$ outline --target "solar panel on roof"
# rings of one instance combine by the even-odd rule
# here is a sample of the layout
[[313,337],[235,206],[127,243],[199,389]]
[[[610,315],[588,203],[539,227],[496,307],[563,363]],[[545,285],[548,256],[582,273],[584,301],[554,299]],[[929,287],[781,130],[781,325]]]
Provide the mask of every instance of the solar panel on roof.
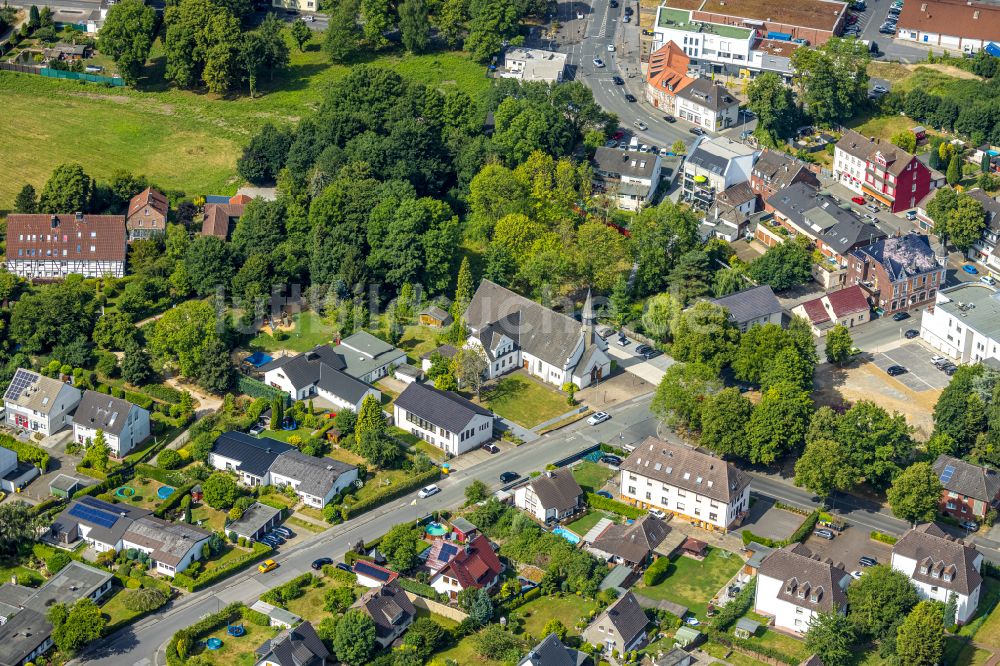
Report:
[[388,581],[391,573],[379,568],[373,566],[367,562],[361,560],[355,561],[354,568],[355,572],[374,579],[382,581]]
[[947,465],[944,469],[940,477],[940,482],[943,484],[949,482],[953,475],[955,471],[955,467],[951,465]]
[[449,561],[456,555],[458,551],[457,547],[451,544],[445,544],[441,547],[439,560],[440,559],[444,561]]
[[109,513],[95,508],[80,504],[75,504],[69,511],[70,515],[105,528],[112,528],[119,516],[116,514]]
[[6,398],[12,400],[18,400],[22,392],[29,386],[35,383],[37,379],[34,374],[22,369],[18,369],[15,374],[7,391]]

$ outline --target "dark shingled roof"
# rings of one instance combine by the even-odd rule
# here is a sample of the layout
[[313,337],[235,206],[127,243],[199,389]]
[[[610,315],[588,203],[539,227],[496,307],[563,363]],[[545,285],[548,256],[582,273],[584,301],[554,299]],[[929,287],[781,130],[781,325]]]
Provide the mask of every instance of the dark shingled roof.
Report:
[[452,433],[459,433],[466,428],[474,416],[479,415],[492,417],[492,412],[450,391],[442,391],[425,384],[411,382],[395,400],[395,405],[426,420],[431,423]]
[[[995,501],[1000,493],[1000,473],[992,469],[971,464],[963,460],[942,454],[936,460],[933,466],[933,470],[941,480],[943,488],[948,491],[953,492],[982,501],[989,505]],[[950,475],[943,475],[945,468],[951,466],[953,469]]]
[[129,414],[133,404],[126,400],[86,389],[73,417],[73,423],[88,428],[100,430],[117,436],[121,434],[127,422]]
[[948,535],[936,525],[932,523],[925,523],[906,532],[893,547],[893,555],[916,560],[914,570],[907,573],[911,579],[934,586],[938,586],[968,596],[982,584],[982,577],[975,564],[980,555],[975,547]]
[[265,437],[257,438],[241,432],[233,431],[220,435],[215,441],[212,452],[221,456],[239,461],[238,469],[258,477],[263,477],[280,454],[295,448],[289,444]]
[[775,313],[780,313],[782,308],[773,291],[769,285],[760,285],[719,298],[711,300],[711,302],[724,308],[729,312],[732,319],[738,323],[744,323]]
[[568,647],[561,642],[556,634],[551,633],[532,649],[528,653],[518,664],[518,666],[581,666],[589,661],[589,656],[580,651]]
[[310,622],[306,621],[294,628],[284,630],[275,637],[264,642],[255,652],[259,661],[267,661],[275,663],[281,666],[320,666],[326,663],[330,653],[316,633]]
[[631,563],[639,563],[644,561],[666,537],[671,529],[665,522],[654,516],[646,514],[630,525],[626,524],[615,524],[610,526],[593,542],[592,547],[609,554],[618,556]]
[[861,261],[865,261],[866,257],[873,261],[881,264],[894,282],[910,277],[938,270],[941,267],[930,246],[927,236],[912,233],[899,237],[885,238],[868,247],[855,250],[853,254]]
[[342,475],[358,468],[354,466],[328,457],[319,458],[307,455],[296,449],[291,449],[279,455],[269,468],[271,472],[300,481],[300,485],[295,490],[305,493],[324,499]]
[[759,569],[759,575],[782,581],[777,597],[782,600],[797,606],[823,612],[846,606],[847,600],[845,589],[850,578],[846,571],[830,562],[818,559],[803,544],[797,543],[774,551],[764,560]]
[[504,567],[497,556],[489,540],[484,535],[479,535],[455,555],[447,565],[437,573],[446,574],[457,579],[463,589],[484,587],[503,571]]
[[583,491],[568,469],[547,471],[531,480],[530,486],[537,496],[543,508],[548,509],[557,509],[561,512],[571,509],[577,505],[579,496],[583,495]]
[[599,615],[591,624],[598,623],[605,617],[615,628],[621,636],[625,645],[630,645],[645,629],[649,622],[644,610],[632,592],[628,591],[613,604]]
[[364,594],[352,607],[361,609],[371,617],[374,622],[376,630],[376,637],[384,644],[400,631],[400,627],[409,624],[416,615],[416,609],[405,593],[396,582],[389,582],[378,588],[372,589]]
[[630,471],[728,504],[735,498],[739,497],[750,483],[750,476],[727,462],[683,445],[667,442],[654,437],[647,437],[628,457],[620,466],[621,470]]

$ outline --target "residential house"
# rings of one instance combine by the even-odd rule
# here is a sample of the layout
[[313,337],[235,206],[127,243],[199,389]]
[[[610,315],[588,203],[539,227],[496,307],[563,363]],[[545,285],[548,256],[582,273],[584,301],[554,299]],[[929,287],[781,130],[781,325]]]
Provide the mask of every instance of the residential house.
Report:
[[[589,545],[588,550],[597,556],[613,564],[627,566],[637,570],[643,568],[650,563],[661,545],[673,531],[662,519],[646,514],[630,524],[611,524]],[[677,532],[678,539],[681,534]],[[674,543],[674,548],[679,543]]]
[[48,612],[53,604],[65,604],[69,606],[86,597],[98,603],[113,587],[112,573],[72,560],[67,565],[37,589],[11,583],[0,585],[0,663],[5,666],[24,666],[29,663],[45,661],[41,658],[53,645],[52,634],[53,626],[47,619]]
[[834,175],[839,181],[850,189],[889,208],[894,214],[913,208],[934,188],[935,181],[930,169],[913,155],[886,141],[867,138],[853,130],[847,130],[835,146],[834,159]]
[[653,662],[654,666],[689,666],[693,663],[695,659],[694,655],[679,647],[674,647],[668,652],[659,657]]
[[357,583],[365,587],[374,588],[380,588],[385,585],[392,583],[399,577],[398,573],[369,561],[357,559],[352,567],[352,572],[355,573]]
[[987,48],[1000,37],[1000,9],[993,3],[980,0],[919,0],[904,4],[899,20],[896,38],[903,41],[915,42],[926,46],[941,47],[949,51],[970,54]]
[[464,546],[449,560],[447,564],[431,576],[430,585],[439,593],[447,594],[453,601],[462,590],[471,588],[492,590],[499,582],[505,567],[500,561],[490,541],[484,536],[480,535]]
[[238,195],[227,200],[223,197],[223,202],[217,202],[206,198],[201,234],[207,236],[214,236],[224,241],[228,239],[236,224],[243,215],[246,203],[249,203],[250,199],[244,195]]
[[797,543],[774,551],[763,561],[758,570],[754,609],[757,614],[774,618],[774,627],[801,634],[807,631],[812,618],[822,613],[846,611],[847,602],[846,589],[852,579],[842,566],[816,556],[803,544]]
[[661,46],[650,54],[646,73],[645,100],[654,107],[671,114],[676,113],[677,93],[695,79],[687,74],[690,68],[690,59],[677,43],[668,39]]
[[852,328],[870,320],[870,307],[864,291],[857,284],[844,288],[801,303],[793,308],[792,313],[809,322],[814,335],[821,337],[830,329],[837,325]]
[[86,389],[72,419],[74,440],[82,445],[95,441],[99,431],[104,433],[105,441],[114,457],[122,458],[133,450],[150,436],[150,412],[126,400],[91,390]]
[[744,235],[751,222],[751,217],[756,210],[757,205],[756,196],[750,188],[748,183],[742,182],[733,185],[717,195],[713,204],[702,223],[702,234],[706,239],[714,236],[730,242],[737,240]]
[[234,534],[251,542],[256,541],[280,524],[282,519],[282,510],[270,506],[255,502],[243,512],[240,518],[225,525],[225,533]]
[[946,282],[946,268],[941,265],[926,236],[911,233],[900,237],[885,238],[870,246],[854,250],[849,257],[847,284],[855,285],[860,284],[873,300],[881,314],[888,314],[934,303],[937,290]]
[[584,506],[584,492],[567,467],[559,470],[551,470],[531,479],[528,483],[516,489],[514,493],[514,503],[516,507],[525,511],[541,522],[559,522],[573,515]]
[[581,651],[568,647],[562,643],[556,634],[551,633],[535,646],[518,662],[517,666],[588,666],[593,663],[589,655]]
[[127,529],[138,519],[151,515],[150,511],[126,503],[114,504],[88,496],[71,500],[67,508],[54,519],[47,532],[41,537],[42,541],[54,546],[67,549],[72,549],[78,546],[81,540],[97,553],[121,549],[122,539]]
[[975,547],[949,535],[934,523],[925,523],[907,531],[893,546],[891,561],[892,568],[905,574],[916,588],[921,597],[946,603],[953,597],[956,605],[956,624],[964,624],[972,618],[978,606],[983,579],[982,574],[983,556]]
[[486,376],[491,379],[520,368],[526,372],[558,387],[570,381],[583,389],[610,374],[611,360],[607,353],[607,343],[596,334],[596,316],[589,293],[585,301],[580,321],[545,307],[484,278],[480,284],[464,316],[470,331],[468,347],[483,349],[488,362]]
[[318,11],[319,7],[317,0],[272,0],[271,7],[310,13]]
[[985,266],[994,277],[1000,276],[1000,222],[1000,204],[995,197],[988,196],[982,189],[974,189],[966,193],[981,203],[985,213],[985,225],[981,237],[974,242],[967,252],[967,256]]
[[73,412],[81,400],[81,391],[70,384],[53,378],[46,377],[30,370],[18,367],[4,395],[5,422],[9,427],[37,432],[44,436],[51,435],[70,425]]
[[963,521],[970,520],[983,520],[988,512],[1000,506],[1000,474],[996,470],[967,462],[958,458],[942,454],[938,456],[933,466],[933,471],[937,474],[942,486],[942,491],[938,509],[941,513]]
[[363,382],[370,384],[383,377],[389,375],[394,367],[406,362],[406,352],[362,330],[355,333],[342,340],[332,350],[344,359],[345,365],[343,372]]
[[293,628],[283,630],[273,638],[267,640],[254,651],[256,658],[255,666],[325,666],[330,655],[328,650],[310,622],[306,621]]
[[750,476],[729,463],[686,446],[648,437],[620,465],[620,499],[632,505],[644,508],[656,508],[679,516],[699,526],[712,530],[727,530],[738,525],[749,509]]
[[676,116],[698,126],[715,131],[721,131],[737,124],[739,113],[739,100],[720,83],[706,78],[697,78],[677,92]]
[[149,187],[131,198],[125,220],[129,241],[151,238],[165,234],[169,206],[168,201],[164,195],[155,189]]
[[18,492],[32,480],[40,474],[40,470],[34,465],[28,462],[19,462],[15,452],[0,446],[0,489],[7,493],[13,493]]
[[291,356],[280,357],[262,366],[265,383],[286,392],[295,400],[318,398],[328,401],[335,409],[348,409],[357,412],[365,398],[370,395],[380,402],[381,392],[364,381],[353,376],[348,371],[347,359],[330,344],[316,346],[310,351]]
[[660,181],[661,159],[659,155],[646,152],[624,150],[614,147],[601,146],[596,149],[593,161],[593,184],[595,192],[603,192],[622,209],[636,211],[652,201]]
[[927,307],[921,316],[920,333],[922,339],[936,349],[959,363],[974,363],[1000,357],[1000,293],[980,282],[967,282],[937,292],[933,308]]
[[12,214],[7,217],[6,244],[6,265],[9,272],[23,278],[43,280],[61,279],[71,274],[78,274],[90,278],[109,277],[124,278],[127,252],[127,239],[125,217],[120,215],[88,215],[76,213],[55,215],[39,214]]
[[286,443],[266,437],[258,438],[241,432],[231,431],[221,435],[215,440],[208,459],[209,466],[217,469],[236,473],[241,483],[251,487],[269,485],[269,468],[280,454],[296,448]]
[[152,516],[143,516],[133,521],[124,532],[120,545],[116,550],[136,549],[147,554],[154,569],[157,573],[171,577],[187,569],[193,562],[202,558],[202,548],[212,536],[211,532],[196,526],[171,522]]
[[438,305],[432,304],[420,311],[418,318],[421,325],[437,328],[442,328],[450,326],[453,322],[453,317],[447,310]]
[[397,639],[402,636],[413,622],[416,616],[416,609],[404,591],[394,581],[377,588],[373,588],[362,595],[351,607],[361,610],[372,618],[375,625],[376,635],[376,641],[381,648],[387,648]]
[[683,165],[682,197],[696,207],[707,210],[713,205],[717,194],[738,183],[745,183],[749,181],[752,168],[758,154],[756,150],[724,137],[708,139],[702,137],[696,141]]
[[452,455],[458,455],[478,447],[492,439],[494,416],[490,411],[450,391],[442,391],[430,385],[413,382],[408,385],[393,403],[394,423],[412,434]]
[[517,46],[509,46],[504,50],[502,66],[495,71],[500,78],[511,78],[526,82],[539,81],[549,83],[558,83],[563,81],[567,60],[567,54],[553,51]]
[[610,606],[599,614],[584,630],[582,636],[585,641],[602,649],[603,652],[623,654],[629,651],[638,649],[644,645],[646,640],[646,628],[649,622],[644,610],[631,591],[627,591]]
[[421,369],[425,374],[430,370],[433,365],[433,359],[438,355],[445,359],[449,360],[454,359],[458,352],[456,348],[450,345],[444,344],[429,352],[426,352],[420,356],[421,364]]
[[756,325],[773,324],[782,325],[783,310],[773,291],[770,286],[765,284],[753,287],[709,301],[723,308],[729,313],[729,319],[743,333]]
[[763,210],[767,201],[779,191],[795,183],[801,182],[819,188],[820,184],[815,174],[809,169],[807,164],[782,151],[770,149],[764,149],[752,167],[749,183],[751,189],[758,198],[758,210]]

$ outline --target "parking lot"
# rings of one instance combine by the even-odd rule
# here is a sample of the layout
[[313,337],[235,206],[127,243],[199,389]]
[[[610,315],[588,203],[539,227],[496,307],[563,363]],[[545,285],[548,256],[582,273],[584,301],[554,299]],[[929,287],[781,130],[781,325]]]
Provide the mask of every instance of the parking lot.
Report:
[[906,368],[907,372],[892,378],[915,392],[922,392],[932,390],[940,390],[946,387],[951,378],[932,364],[930,359],[934,353],[917,340],[903,344],[895,349],[880,352],[875,354],[872,362],[883,372],[890,366],[897,365]]
[[846,571],[850,572],[863,569],[858,562],[859,558],[863,556],[875,558],[879,564],[889,564],[891,559],[891,546],[870,539],[868,530],[859,526],[849,526],[832,540],[823,539],[814,534],[810,535],[804,543],[812,553],[824,558],[828,557],[835,563],[842,563]]
[[774,507],[775,499],[756,494],[752,495],[749,515],[742,525],[736,530],[737,534],[747,530],[756,535],[776,540],[788,539],[803,522],[804,516],[796,513]]

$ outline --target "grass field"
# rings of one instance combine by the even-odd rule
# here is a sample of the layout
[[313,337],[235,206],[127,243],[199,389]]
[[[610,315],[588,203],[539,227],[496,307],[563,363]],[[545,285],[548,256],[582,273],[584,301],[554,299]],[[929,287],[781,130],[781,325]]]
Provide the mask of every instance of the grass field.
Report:
[[248,349],[267,351],[288,350],[298,352],[305,352],[318,345],[325,344],[331,342],[337,330],[335,326],[326,323],[318,314],[311,311],[306,311],[292,316],[294,328],[289,331],[284,331],[278,339],[267,333],[261,332],[248,343]]
[[617,516],[613,514],[607,513],[600,511],[592,510],[579,519],[568,524],[567,528],[582,537],[602,519],[607,518],[614,522],[618,522]]
[[420,356],[437,348],[436,339],[443,331],[425,326],[409,326],[404,329],[404,332],[398,346],[402,349],[407,352],[409,362],[419,367],[420,363]]
[[191,653],[203,655],[211,664],[221,666],[252,666],[257,661],[254,652],[265,640],[273,637],[278,633],[279,629],[275,627],[261,627],[244,621],[245,634],[237,638],[228,635],[226,626],[204,637],[202,641],[213,637],[218,638],[223,642],[222,647],[216,650],[208,650],[202,642]]
[[974,638],[976,642],[993,649],[1000,650],[1000,602],[1000,581],[988,575],[984,580],[976,615],[964,626],[959,631],[960,635]]
[[[246,96],[227,98],[216,95],[171,89],[162,82],[165,59],[161,43],[156,43],[139,90],[107,88],[31,75],[0,72],[0,89],[8,129],[0,146],[0,162],[10,165],[10,177],[0,181],[0,210],[9,208],[19,188],[30,182],[39,191],[54,167],[65,162],[79,162],[91,176],[106,180],[114,169],[122,168],[146,176],[163,188],[183,191],[190,196],[209,193],[234,193],[237,187],[235,165],[241,149],[255,129],[267,122],[291,124],[318,107],[327,86],[345,75],[350,66],[329,64],[316,38],[303,53],[292,47],[290,67],[272,83],[262,82],[263,95],[252,100]],[[460,53],[445,52],[416,56],[390,54],[364,57],[373,65],[394,69],[406,77],[445,90],[461,89],[477,97],[490,85],[483,68]]]
[[643,585],[636,588],[636,592],[654,599],[664,599],[687,606],[689,611],[702,620],[706,619],[707,605],[724,584],[739,570],[743,562],[741,558],[721,549],[710,547],[708,555],[701,561],[682,556],[675,559],[666,579],[658,585],[651,587]]
[[543,384],[539,381],[519,373],[499,378],[492,389],[482,392],[482,402],[492,411],[522,426],[530,428],[561,415],[570,410],[566,402],[566,396],[555,388]]
[[598,607],[594,601],[572,595],[558,596],[552,596],[540,597],[525,604],[511,614],[516,617],[522,618],[524,622],[524,631],[531,636],[531,640],[536,642],[544,637],[542,633],[544,627],[547,622],[554,619],[559,620],[567,629],[569,634],[577,635],[581,632],[574,627],[580,619],[589,617],[589,613]]
[[605,465],[584,461],[573,466],[571,471],[574,478],[585,492],[595,492],[603,487],[606,482],[614,475],[614,471]]

